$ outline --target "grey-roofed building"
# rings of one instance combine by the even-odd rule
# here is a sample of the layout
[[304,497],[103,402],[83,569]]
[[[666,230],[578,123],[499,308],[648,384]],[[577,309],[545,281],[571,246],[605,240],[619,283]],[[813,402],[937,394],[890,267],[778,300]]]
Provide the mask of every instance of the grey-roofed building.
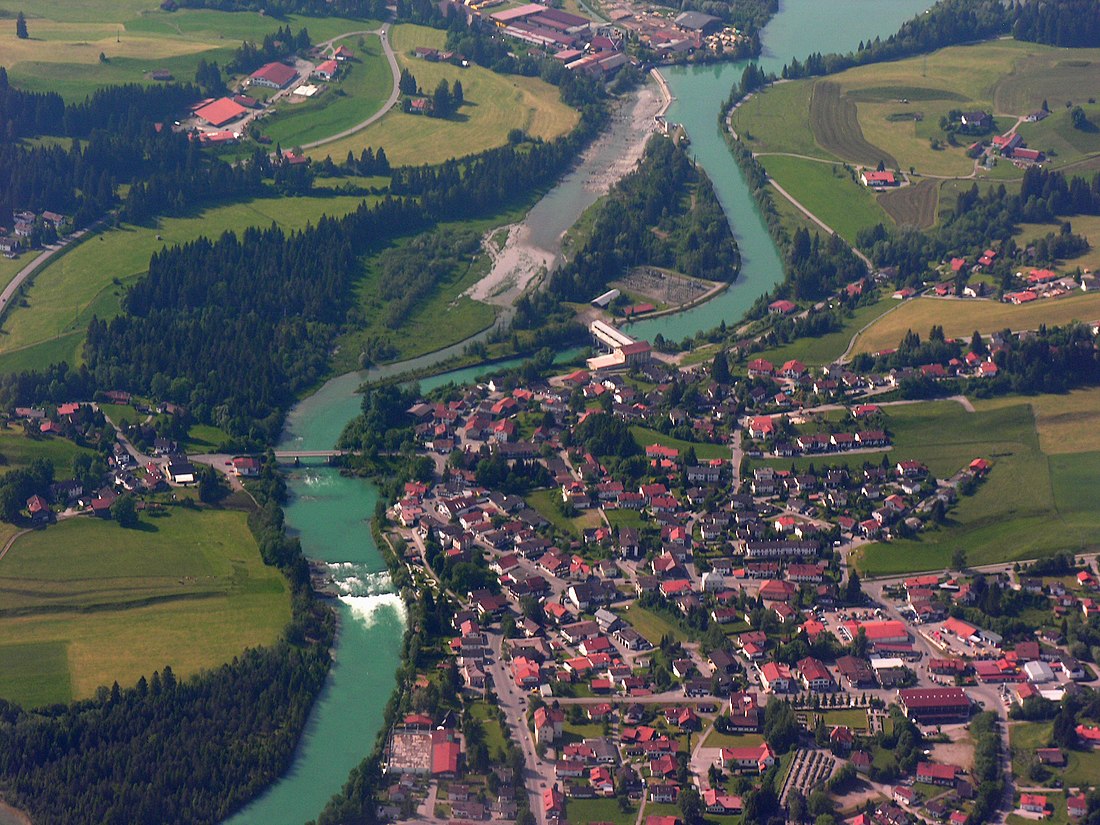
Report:
[[722,21],[715,16],[695,11],[688,11],[682,13],[675,18],[674,22],[677,27],[687,31],[698,32],[703,35],[714,33],[722,28]]

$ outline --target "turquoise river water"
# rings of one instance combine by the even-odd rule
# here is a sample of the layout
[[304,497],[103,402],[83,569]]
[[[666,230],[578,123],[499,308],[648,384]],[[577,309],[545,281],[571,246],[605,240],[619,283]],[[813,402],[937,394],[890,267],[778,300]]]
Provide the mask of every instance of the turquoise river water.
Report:
[[[290,771],[257,800],[229,820],[233,825],[297,825],[315,817],[346,780],[349,771],[373,748],[399,663],[404,614],[371,535],[369,522],[378,494],[369,482],[345,478],[326,466],[303,466],[291,474],[286,519],[309,557],[328,563],[341,586],[340,627],[331,675],[313,710]],[[633,325],[631,332],[649,339],[659,332],[673,340],[740,318],[744,311],[782,276],[780,261],[746,186],[723,141],[717,122],[720,105],[740,78],[744,64],[724,64],[663,70],[676,98],[667,117],[686,126],[696,158],[711,177],[739,243],[744,263],[738,282],[714,300],[687,312]],[[763,33],[765,69],[777,71],[794,56],[853,49],[860,40],[892,34],[904,20],[928,7],[930,0],[783,0],[780,12]],[[443,360],[439,354],[371,373],[353,373],[331,380],[292,411],[280,446],[290,449],[331,449],[345,424],[359,412],[359,398],[354,392],[364,379]],[[472,380],[482,369],[469,368],[422,381],[422,388]],[[556,190],[547,195],[564,205],[584,200]],[[562,186],[579,186],[582,176],[574,176]]]

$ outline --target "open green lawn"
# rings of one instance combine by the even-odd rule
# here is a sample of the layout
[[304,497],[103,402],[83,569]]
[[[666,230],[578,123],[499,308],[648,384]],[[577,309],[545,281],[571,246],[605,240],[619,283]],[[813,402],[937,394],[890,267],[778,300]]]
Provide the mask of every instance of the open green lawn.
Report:
[[[880,223],[889,224],[891,220],[883,208],[879,205],[871,191],[852,178],[839,162],[831,165],[803,159],[781,156],[769,156],[761,159],[769,175],[795,199],[850,243],[854,243],[856,234],[860,229]],[[777,191],[773,197],[783,198]]]
[[558,505],[561,500],[561,493],[560,488],[551,488],[533,492],[526,496],[527,503],[562,532],[573,534],[579,538],[582,530],[599,526],[603,523],[598,508],[580,512],[577,516],[570,518],[563,515]]
[[308,154],[319,159],[331,154],[334,159],[342,159],[350,149],[357,154],[366,147],[384,148],[392,164],[438,163],[450,158],[474,153],[506,143],[509,131],[518,128],[533,136],[548,139],[567,133],[578,121],[578,113],[560,101],[557,88],[537,78],[495,74],[476,65],[466,68],[416,59],[410,54],[417,46],[444,47],[445,31],[404,24],[393,28],[389,34],[400,66],[410,70],[423,90],[430,95],[442,79],[461,81],[466,101],[455,118],[445,120],[404,113],[399,106],[371,126],[346,138],[310,150]]
[[868,714],[865,710],[855,709],[838,709],[836,710],[826,710],[823,714],[826,726],[846,726],[854,730],[867,730],[869,726]]
[[114,523],[80,516],[22,536],[0,563],[0,630],[6,643],[0,646],[0,689],[4,698],[20,702],[61,701],[91,696],[99,685],[132,684],[140,677],[169,664],[180,677],[226,662],[246,647],[275,642],[291,615],[286,583],[278,571],[263,564],[243,512],[170,509],[164,512],[142,514],[140,529],[124,530]]
[[1041,449],[1032,408],[1025,403],[969,414],[950,401],[890,408],[888,426],[895,436],[895,456],[921,459],[938,477],[946,477],[977,456],[993,459],[994,468],[974,496],[961,497],[945,526],[928,530],[914,539],[867,545],[858,552],[856,562],[861,571],[876,575],[942,568],[949,564],[954,549],[963,548],[971,565],[1040,557],[1064,550],[1094,550],[1098,545],[1100,517],[1091,501],[1092,482],[1100,471],[1100,451],[1047,456]]
[[639,511],[627,509],[608,509],[604,511],[608,522],[613,527],[641,529],[647,524]]
[[627,812],[621,811],[618,800],[614,798],[608,799],[570,799],[567,803],[567,815],[569,821],[581,825],[600,822],[613,823],[613,825],[634,825],[637,817],[637,806],[633,803]]
[[491,756],[495,759],[498,753],[503,756],[506,745],[506,738],[493,709],[489,704],[483,701],[477,701],[470,707],[473,717],[481,721],[485,736],[485,742]]
[[732,456],[730,446],[719,444],[688,442],[665,435],[656,430],[638,426],[631,426],[630,431],[639,445],[644,449],[655,444],[680,450],[681,459],[689,448],[694,448],[698,460],[707,460],[714,459],[731,460]]
[[898,302],[887,296],[872,303],[858,307],[854,310],[851,317],[846,319],[842,329],[816,338],[804,337],[784,345],[751,355],[751,359],[764,358],[778,365],[794,359],[811,366],[817,366],[831,363],[844,353],[854,335],[865,326],[885,313],[898,307]]
[[687,641],[688,637],[678,626],[673,624],[661,616],[633,602],[628,608],[615,611],[648,640],[654,647],[658,646],[662,638],[667,635],[680,642]]
[[908,300],[895,311],[885,315],[860,336],[853,350],[853,355],[863,352],[872,353],[895,348],[910,329],[926,337],[932,325],[940,324],[948,337],[969,337],[975,329],[988,333],[1008,328],[1016,331],[1036,329],[1042,324],[1059,325],[1075,321],[1089,322],[1100,316],[1100,293],[1079,293],[1054,299],[1041,300],[1018,306],[991,300],[956,300],[921,297]]
[[94,455],[92,450],[80,447],[71,441],[58,436],[26,435],[21,423],[0,427],[0,456],[4,457],[0,469],[0,473],[27,466],[36,458],[47,458],[54,464],[54,477],[59,480],[72,479],[72,460],[79,454]]
[[[214,207],[188,217],[160,219],[154,227],[124,225],[85,238],[38,272],[29,286],[24,287],[26,306],[18,305],[4,315],[0,335],[0,367],[8,368],[49,365],[46,357],[78,363],[84,330],[94,314],[101,318],[116,316],[124,287],[146,271],[151,254],[167,245],[185,243],[203,235],[216,238],[224,231],[277,223],[285,229],[300,229],[325,214],[340,216],[356,209],[363,199],[355,196],[264,198]],[[50,344],[39,350],[33,364],[9,363],[5,357],[31,347]]]
[[[364,47],[359,47],[356,42],[349,43],[359,62],[352,63],[340,79],[328,84],[323,94],[304,102],[292,95],[279,100],[276,113],[265,117],[262,122],[262,132],[273,141],[288,148],[319,140],[351,128],[376,112],[388,98],[393,86],[393,78],[378,37],[373,35],[364,38]],[[335,162],[343,162],[344,156],[333,156]]]
[[813,86],[813,82],[792,82],[775,85],[753,97],[739,106],[732,119],[733,128],[743,143],[754,153],[787,152],[832,160],[837,159],[817,144],[809,124],[810,97]]

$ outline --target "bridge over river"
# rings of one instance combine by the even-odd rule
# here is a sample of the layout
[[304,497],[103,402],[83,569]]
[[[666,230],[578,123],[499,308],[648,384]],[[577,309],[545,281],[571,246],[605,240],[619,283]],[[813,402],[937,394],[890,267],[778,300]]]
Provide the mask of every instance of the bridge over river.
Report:
[[281,462],[287,462],[310,458],[322,458],[329,459],[340,456],[349,455],[353,451],[347,450],[306,450],[294,451],[276,450],[274,453],[276,459]]

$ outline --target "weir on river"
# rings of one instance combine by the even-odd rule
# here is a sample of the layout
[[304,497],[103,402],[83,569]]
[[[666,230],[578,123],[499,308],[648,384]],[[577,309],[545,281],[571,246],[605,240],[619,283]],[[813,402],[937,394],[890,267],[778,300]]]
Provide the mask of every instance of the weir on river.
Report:
[[[369,529],[378,493],[368,481],[342,477],[322,459],[307,459],[290,475],[286,520],[309,558],[326,563],[340,591],[340,627],[329,681],[313,709],[290,771],[257,800],[229,820],[234,825],[298,825],[317,816],[331,796],[339,791],[352,768],[373,750],[399,662],[405,608],[393,591]],[[743,270],[733,286],[702,306],[677,314],[629,326],[631,337],[650,339],[659,332],[673,341],[739,319],[753,302],[782,277],[781,261],[718,128],[718,107],[741,77],[744,62],[662,70],[675,97],[667,117],[684,125],[692,137],[691,150],[710,177],[740,245]],[[763,32],[765,70],[778,72],[793,56],[802,59],[812,52],[852,51],[859,41],[894,33],[903,21],[927,8],[931,0],[781,0],[780,12]],[[366,373],[351,373],[332,380],[292,410],[278,450],[288,452],[331,452],[344,425],[359,412],[360,397],[354,392],[364,380],[431,365],[461,351],[459,347]],[[555,206],[555,223],[562,221],[562,210],[585,202],[570,187],[583,186],[583,175],[572,175],[547,195]],[[422,389],[472,380],[483,368],[473,367],[421,381]],[[565,225],[569,226],[580,214],[578,210]]]

